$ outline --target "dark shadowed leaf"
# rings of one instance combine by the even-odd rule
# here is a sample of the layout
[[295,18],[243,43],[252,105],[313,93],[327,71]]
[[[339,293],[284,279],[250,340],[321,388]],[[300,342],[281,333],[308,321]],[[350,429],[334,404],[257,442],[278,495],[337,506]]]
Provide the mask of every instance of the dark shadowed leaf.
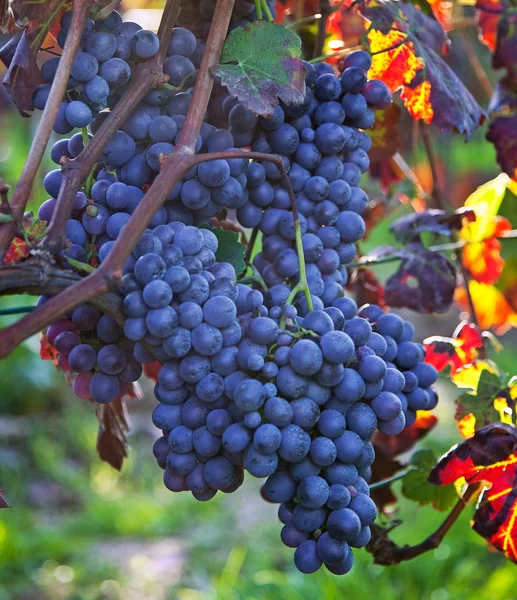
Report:
[[23,34],[23,31],[19,31],[9,39],[5,45],[0,48],[0,59],[6,68],[10,68],[9,67],[15,55],[18,44]]
[[100,458],[109,464],[115,469],[120,471],[124,460],[127,456],[128,444],[126,435],[130,430],[129,417],[124,399],[116,399],[109,404],[99,405],[97,409],[97,417],[99,424],[99,428],[97,442],[97,451]]
[[428,448],[417,452],[411,457],[410,464],[415,468],[403,478],[402,488],[402,492],[404,496],[417,502],[421,505],[426,505],[431,504],[437,511],[444,511],[454,505],[458,498],[455,488],[451,485],[442,487],[437,487],[428,482],[428,477],[431,470],[437,463],[437,458],[434,452]]
[[450,236],[455,231],[461,229],[465,219],[473,222],[476,218],[476,214],[472,208],[461,208],[454,213],[450,214],[442,210],[431,209],[401,217],[391,225],[390,230],[399,242],[405,242],[414,240],[420,237],[420,233],[429,232],[446,236]]
[[478,430],[474,436],[455,446],[443,457],[430,474],[429,481],[436,485],[447,485],[463,478],[467,484],[479,483],[483,484],[484,492],[471,524],[474,530],[512,561],[517,563],[517,433],[515,427],[501,423],[495,423]]
[[517,181],[517,115],[508,117],[497,117],[492,120],[489,126],[487,136],[487,140],[494,144],[497,156],[497,160],[502,170]]
[[3,82],[5,87],[11,96],[22,116],[28,116],[28,112],[32,111],[34,107],[32,99],[35,88],[42,82],[40,71],[36,59],[36,52],[31,51],[31,42],[28,34],[24,30],[21,37]]
[[293,31],[279,24],[258,21],[233,30],[226,41],[219,65],[214,66],[214,74],[220,77],[222,84],[250,110],[259,115],[272,115],[279,98],[287,104],[302,103],[305,92],[305,68],[299,58],[301,54],[301,40]]
[[371,160],[376,161],[389,158],[395,153],[399,151],[401,143],[399,125],[400,125],[401,111],[400,107],[396,104],[392,102],[386,109],[375,111],[375,122],[369,133],[372,141],[372,146],[369,155]]
[[214,228],[203,222],[200,227],[212,230],[218,240],[218,249],[216,253],[216,258],[218,262],[229,262],[234,268],[237,275],[241,274],[246,268],[244,259],[246,251],[246,246],[239,241],[240,234],[232,230],[221,227]]
[[494,51],[492,63],[495,69],[506,68],[510,71],[515,68],[516,53],[515,52],[515,46],[517,42],[517,15],[514,11],[507,10],[502,14],[498,23],[497,29],[496,46]]
[[385,287],[385,300],[387,305],[400,308],[408,308],[423,313],[442,313],[447,311],[451,306],[456,285],[456,270],[450,261],[441,253],[428,251],[420,242],[413,241],[407,244],[405,248],[396,248],[392,246],[381,246],[363,258],[361,262],[367,265],[369,261],[375,262],[380,259],[396,257],[401,259],[400,268],[387,281]]
[[402,2],[387,2],[379,0],[360,3],[358,8],[370,24],[366,37],[373,58],[372,67],[369,73],[371,79],[382,79],[392,91],[402,90],[401,95],[406,107],[413,118],[437,125],[441,130],[455,130],[464,134],[467,140],[486,117],[485,113],[458,77],[439,55],[449,42],[448,37],[438,22],[410,3]]
[[71,2],[67,0],[49,0],[45,2],[34,2],[22,0],[12,0],[11,5],[16,24],[24,29],[11,60],[3,82],[20,112],[24,117],[34,109],[32,99],[34,90],[42,81],[39,67],[37,63],[37,55],[54,20],[60,18],[63,12],[71,7]]

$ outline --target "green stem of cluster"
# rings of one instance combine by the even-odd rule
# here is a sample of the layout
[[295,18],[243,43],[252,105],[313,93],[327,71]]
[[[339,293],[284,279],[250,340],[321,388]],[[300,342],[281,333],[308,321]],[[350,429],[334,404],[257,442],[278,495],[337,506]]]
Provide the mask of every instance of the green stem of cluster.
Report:
[[254,283],[260,285],[264,292],[268,292],[268,288],[263,279],[260,275],[256,274],[255,275],[251,275],[247,276],[240,280],[238,282],[245,285]]
[[[304,286],[300,278],[300,280],[295,286],[292,290],[285,302],[284,307],[292,304],[294,299],[299,292],[304,291]],[[284,314],[283,314],[280,320],[279,325],[280,329],[285,329],[285,324],[286,318]],[[312,303],[312,298],[311,301]]]
[[295,223],[296,249],[298,257],[300,275],[299,276],[299,285],[303,286],[300,291],[303,291],[305,296],[309,312],[313,312],[313,304],[311,295],[307,280],[306,269],[303,246],[300,222],[298,218],[296,218]]
[[369,485],[370,490],[374,490],[391,484],[403,478],[412,471],[415,469],[411,466],[388,478],[380,480],[376,482]]
[[89,142],[89,138],[88,131],[86,127],[82,127],[81,130],[83,144],[85,147],[87,146]]
[[260,0],[262,6],[262,10],[263,10],[266,16],[266,18],[269,22],[273,22],[274,20],[273,16],[268,5],[266,0]]
[[87,198],[91,198],[91,191],[93,186],[94,178],[94,174],[96,169],[96,165],[93,165],[95,166],[91,169],[85,184],[85,191]]
[[263,19],[262,6],[262,0],[255,0],[255,7],[258,21]]

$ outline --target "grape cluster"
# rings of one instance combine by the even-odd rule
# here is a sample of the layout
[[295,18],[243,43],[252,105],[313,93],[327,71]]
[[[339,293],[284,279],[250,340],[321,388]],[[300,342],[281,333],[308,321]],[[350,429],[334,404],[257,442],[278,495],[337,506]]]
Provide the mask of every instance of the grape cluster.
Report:
[[185,345],[186,358],[165,362],[159,373],[156,394],[161,401],[152,418],[164,435],[155,443],[155,455],[160,466],[165,469],[164,482],[173,491],[191,490],[197,500],[211,499],[218,490],[233,491],[242,481],[242,468],[255,477],[267,477],[262,493],[267,500],[280,503],[279,516],[284,525],[281,537],[286,546],[296,548],[295,565],[304,573],[312,573],[324,563],[333,573],[346,573],[353,564],[352,547],[364,547],[370,539],[370,526],[377,514],[375,504],[371,501],[367,482],[375,455],[371,440],[376,430],[396,436],[415,415],[414,409],[433,409],[437,398],[431,387],[437,376],[433,367],[424,363],[422,346],[412,342],[413,328],[398,316],[384,313],[378,306],[367,305],[358,310],[351,298],[337,298],[331,307],[299,317],[294,306],[265,308],[260,293],[238,284],[231,295],[210,297],[199,312],[198,326],[190,331],[191,346]]
[[[107,108],[112,109],[122,96],[130,83],[132,71],[137,64],[156,56],[160,45],[157,35],[132,22],[123,22],[119,13],[114,11],[106,19],[94,21],[87,20],[80,47],[73,64],[65,99],[61,105],[54,126],[55,133],[66,134],[75,129],[89,126],[97,114]],[[165,106],[173,95],[173,88],[180,88],[195,70],[195,66],[187,57],[193,54],[198,44],[193,34],[185,28],[176,28],[171,37],[163,67],[165,73],[169,78],[166,86],[151,90],[143,101],[151,107]],[[44,110],[60,58],[56,57],[44,61],[41,72],[44,83],[35,90],[33,101],[35,108]],[[62,15],[61,30],[57,37],[59,45],[63,47],[71,24],[72,10]]]
[[[57,321],[50,325],[45,335],[47,341],[57,354],[57,363],[62,370],[73,375],[73,390],[79,398],[90,399],[103,404],[122,397],[130,391],[131,384],[139,379],[142,373],[142,365],[133,355],[133,344],[123,336],[121,327],[107,315],[103,315],[95,306],[84,304],[76,307],[68,317]],[[41,297],[39,303],[45,302],[47,298]]]
[[[368,151],[372,142],[365,131],[374,124],[374,109],[387,107],[392,96],[383,82],[366,80],[371,59],[365,51],[357,51],[346,57],[342,74],[338,78],[329,65],[322,63],[314,66],[307,64],[305,103],[299,106],[278,105],[271,119],[257,118],[240,103],[234,104],[228,115],[230,131],[242,137],[241,142],[250,144],[253,150],[281,155],[296,198],[308,281],[315,308],[329,306],[347,280],[346,266],[356,255],[355,244],[365,233],[365,224],[361,214],[368,206],[368,196],[359,186],[360,177],[369,167]],[[295,226],[288,193],[281,181],[279,169],[272,163],[256,161],[250,165],[247,175],[249,201],[237,211],[238,222],[247,227],[258,227],[263,235],[263,250],[255,257],[255,263],[272,293],[285,298],[299,277],[299,263],[295,245]]]
[[[192,29],[201,41],[205,42],[208,36],[216,5],[216,0],[183,0],[178,21],[181,24]],[[232,14],[229,27],[229,32],[238,27],[242,27],[257,20],[256,6],[254,1],[244,0],[236,0]],[[276,15],[275,2],[271,0],[267,0],[267,5],[274,19]]]
[[[71,374],[76,395],[105,404],[123,396],[142,373],[142,365],[159,361],[153,422],[162,432],[153,449],[168,490],[190,491],[197,500],[210,500],[218,491],[233,492],[243,483],[244,471],[266,480],[261,491],[266,500],[279,503],[282,543],[295,549],[294,562],[300,571],[311,574],[324,564],[333,573],[344,574],[353,566],[353,549],[367,545],[376,511],[367,487],[375,454],[371,441],[376,430],[395,436],[415,421],[416,411],[434,409],[436,370],[426,363],[410,323],[371,304],[360,308],[344,294],[348,264],[355,258],[355,244],[366,231],[362,216],[369,199],[360,186],[360,176],[368,169],[370,140],[365,131],[373,125],[375,109],[387,106],[392,98],[384,83],[366,80],[371,58],[362,50],[346,56],[340,77],[326,64],[306,65],[306,98],[300,106],[279,104],[271,118],[257,117],[217,85],[195,147],[197,154],[249,147],[257,151],[281,156],[294,192],[301,236],[301,248],[296,245],[297,228],[288,191],[275,164],[242,158],[206,161],[187,172],[155,215],[124,266],[120,290],[125,321],[123,328],[91,305],[82,305],[47,329],[46,339],[56,352],[58,365]],[[169,85],[153,89],[108,143],[90,181],[75,196],[63,251],[63,268],[77,268],[69,259],[96,265],[104,261],[178,140],[192,96],[195,71],[200,62],[215,0],[199,0],[182,14],[199,16],[197,38],[187,27],[174,28],[164,66]],[[94,136],[129,83],[132,66],[155,55],[159,48],[157,37],[113,13],[106,20],[87,23],[67,95],[54,129],[67,134],[74,127],[87,127]],[[199,227],[224,211],[231,211],[242,226],[261,230],[262,248],[254,262],[268,290],[264,293],[237,282],[234,266],[217,260],[218,240],[212,229]],[[50,153],[55,163],[78,156],[87,140],[84,131],[58,141]],[[46,175],[44,186],[50,197],[39,209],[39,219],[50,222],[63,179],[60,168]],[[231,27],[256,19],[254,3],[237,0]],[[50,60],[34,102],[43,107],[57,62]],[[311,301],[301,292],[293,298],[291,293],[301,276],[298,251],[303,252]],[[65,14],[58,40],[62,47],[70,24],[71,13]],[[105,97],[93,94],[103,88]]]

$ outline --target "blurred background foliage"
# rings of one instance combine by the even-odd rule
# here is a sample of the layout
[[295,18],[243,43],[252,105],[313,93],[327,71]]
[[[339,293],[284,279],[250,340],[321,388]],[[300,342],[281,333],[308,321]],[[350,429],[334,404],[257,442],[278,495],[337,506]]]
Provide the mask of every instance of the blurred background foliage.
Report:
[[[97,424],[93,406],[76,398],[50,363],[39,360],[39,339],[31,338],[0,364],[0,485],[12,509],[0,511],[0,600],[249,600],[333,598],[364,597],[379,600],[472,600],[516,600],[517,567],[490,549],[469,527],[471,510],[467,509],[438,549],[401,566],[386,568],[374,565],[368,552],[359,551],[352,574],[339,578],[323,570],[312,576],[301,575],[292,565],[292,551],[280,544],[276,506],[264,503],[259,496],[259,482],[250,477],[236,495],[219,495],[208,503],[199,503],[188,494],[174,495],[165,489],[150,449],[157,434],[149,418],[154,403],[151,385],[144,383],[145,401],[129,403],[133,426],[130,456],[120,474],[98,460],[95,450]],[[466,146],[461,137],[433,132],[442,184],[451,203],[458,207],[477,186],[498,174],[493,147],[484,140],[486,127],[481,127]],[[0,89],[0,177],[13,186],[19,177],[36,125],[36,119],[20,119],[5,93]],[[445,517],[430,508],[421,508],[402,498],[395,516],[404,522],[392,535],[397,543],[421,542]],[[439,381],[440,404],[437,412],[441,423],[423,444],[442,454],[460,439],[453,418],[455,389],[443,379]],[[450,335],[459,319],[455,308],[447,315],[418,317],[406,311],[403,317],[414,319],[419,340],[430,335]],[[424,182],[431,179],[415,127],[408,117],[404,131],[404,157]],[[122,5],[132,12],[125,17],[153,29],[164,3],[157,1],[131,0]],[[448,60],[485,107],[487,102],[460,45],[454,43]],[[506,348],[498,357],[498,365],[511,371],[515,366],[516,335],[509,333],[502,340]],[[364,250],[393,241],[388,231],[389,218],[376,225],[364,245]],[[53,166],[47,155],[34,186],[30,208],[34,210],[46,199],[41,176]],[[36,298],[18,296],[0,299],[1,308],[34,305]],[[376,271],[382,281],[394,270],[392,265],[380,265]],[[488,50],[476,43],[479,59],[489,65]],[[369,190],[373,197],[381,195],[373,183]],[[1,327],[17,317],[3,317]],[[393,215],[406,209],[400,204]]]

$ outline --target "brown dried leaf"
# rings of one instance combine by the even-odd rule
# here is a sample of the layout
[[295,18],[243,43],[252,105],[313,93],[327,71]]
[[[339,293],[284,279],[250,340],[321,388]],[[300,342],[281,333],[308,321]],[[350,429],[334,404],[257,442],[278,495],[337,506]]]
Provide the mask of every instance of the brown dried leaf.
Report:
[[97,441],[97,451],[100,458],[109,464],[115,469],[120,471],[124,460],[127,456],[128,444],[126,435],[130,430],[129,416],[127,410],[125,400],[123,399],[116,399],[110,404],[99,405],[97,412],[97,416],[99,424],[99,429]]

